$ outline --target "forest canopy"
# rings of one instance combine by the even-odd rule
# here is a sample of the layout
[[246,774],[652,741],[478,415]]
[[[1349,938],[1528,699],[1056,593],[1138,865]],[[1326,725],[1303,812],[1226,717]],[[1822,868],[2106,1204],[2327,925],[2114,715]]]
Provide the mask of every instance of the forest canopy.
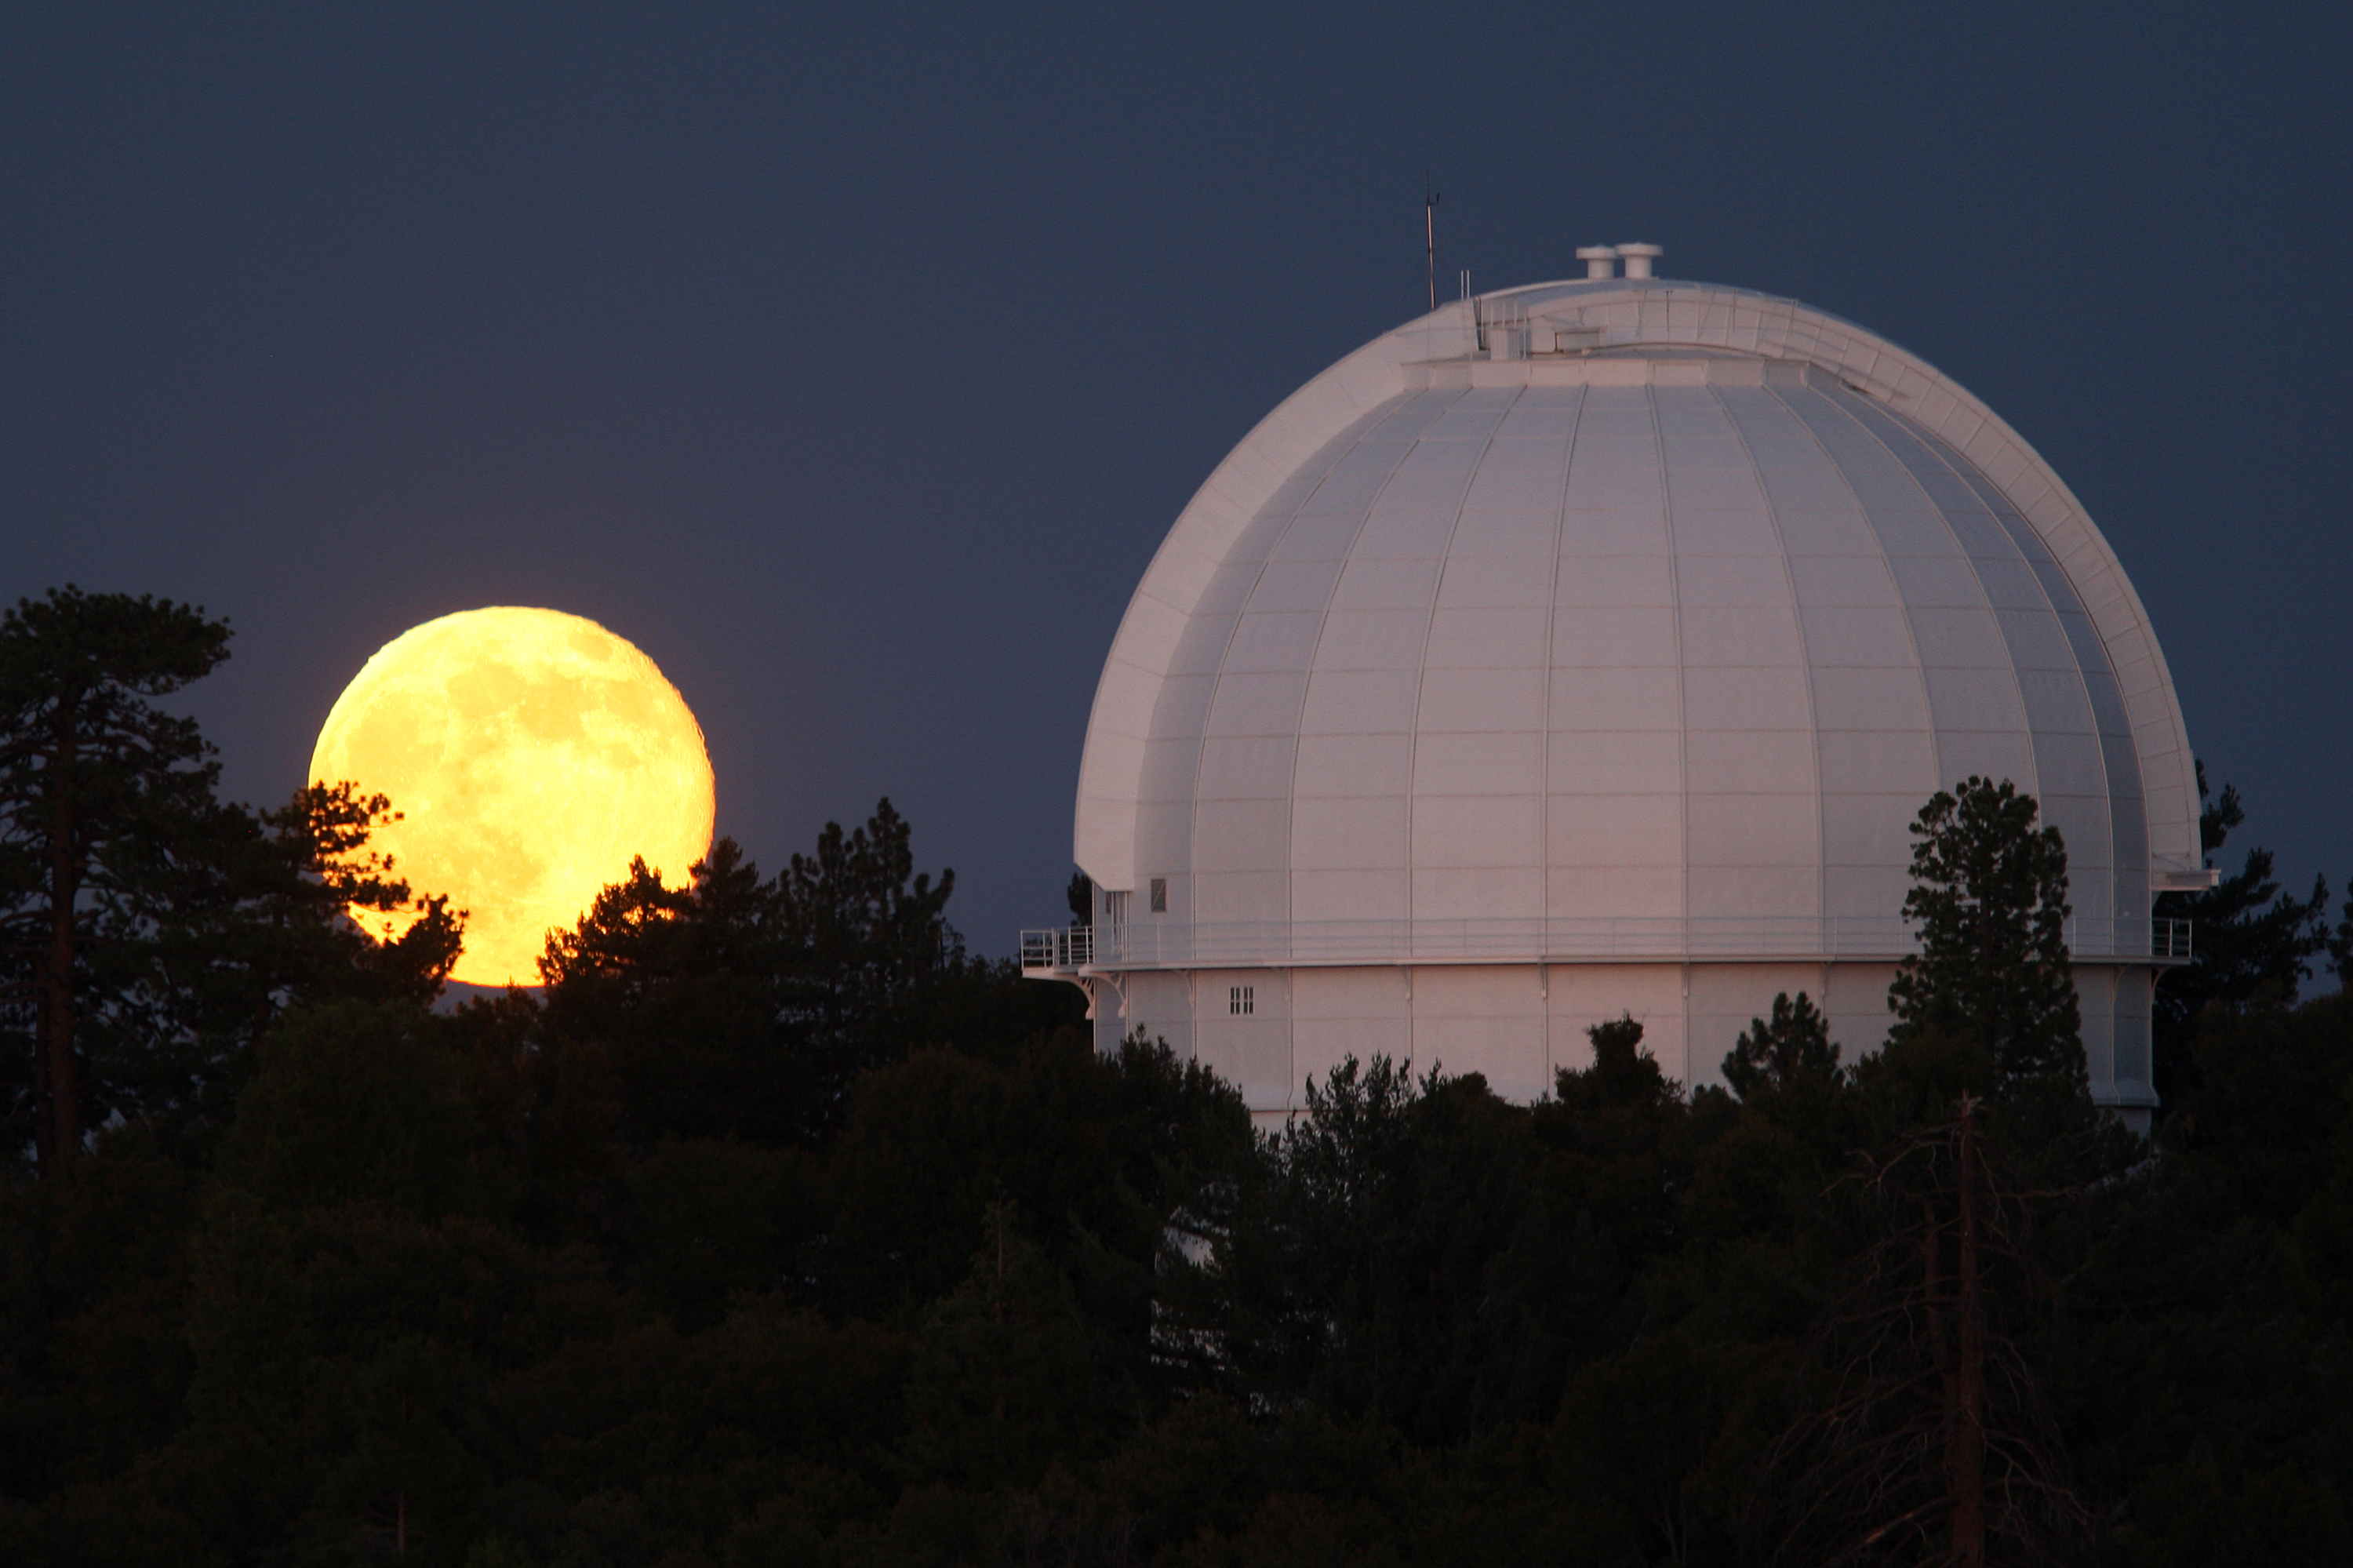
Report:
[[[441,994],[463,917],[371,856],[369,827],[400,804],[325,786],[265,811],[221,801],[210,746],[157,703],[225,658],[228,629],[189,606],[62,589],[0,619],[0,863],[7,1150],[0,1214],[0,1534],[20,1562],[233,1565],[403,1559],[477,1568],[769,1563],[1728,1563],[2331,1562],[2353,1552],[2353,1008],[2298,988],[2353,947],[2353,919],[2279,893],[2264,851],[2188,906],[2209,958],[2164,978],[2160,1123],[2145,1140],[2090,1104],[2064,971],[2065,848],[2013,787],[1973,779],[1927,802],[1915,827],[1919,956],[1897,982],[1887,1040],[1832,1041],[1814,998],[1785,997],[1718,1050],[1725,1088],[1670,1080],[1629,1017],[1593,1029],[1590,1059],[1525,1106],[1439,1064],[1352,1060],[1307,1086],[1304,1114],[1259,1132],[1231,1086],[1149,1039],[1099,1054],[1076,992],[967,952],[947,917],[954,877],[919,870],[913,829],[886,800],[766,876],[725,839],[678,889],[637,868],[546,946],[542,986],[452,1003]],[[396,945],[352,922],[352,905],[426,913]],[[2207,812],[2210,854],[2243,819],[2228,789]]]

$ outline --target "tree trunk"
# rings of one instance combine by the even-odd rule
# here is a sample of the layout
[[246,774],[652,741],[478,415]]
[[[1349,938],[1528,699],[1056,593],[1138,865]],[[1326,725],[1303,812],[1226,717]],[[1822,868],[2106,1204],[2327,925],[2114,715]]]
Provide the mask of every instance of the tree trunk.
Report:
[[34,1033],[33,1065],[33,1123],[37,1172],[46,1175],[56,1168],[48,1043],[49,1035],[46,968],[37,953],[30,963]]
[[49,779],[52,810],[48,898],[50,921],[49,940],[38,988],[40,1050],[47,1091],[47,1114],[41,1170],[46,1176],[62,1170],[82,1145],[74,1033],[74,983],[79,873],[71,782],[75,714],[62,704],[54,720],[56,741]]
[[1951,1493],[1951,1548],[1953,1559],[1966,1568],[1983,1568],[1985,1554],[1984,1324],[1980,1300],[1976,1150],[1974,1141],[1974,1100],[1964,1100],[1960,1123],[1957,1246],[1957,1355],[1947,1442],[1947,1472]]

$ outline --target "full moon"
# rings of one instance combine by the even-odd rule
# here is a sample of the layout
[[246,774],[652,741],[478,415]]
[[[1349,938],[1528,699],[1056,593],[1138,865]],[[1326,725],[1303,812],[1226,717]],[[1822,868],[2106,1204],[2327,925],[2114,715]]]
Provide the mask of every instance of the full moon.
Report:
[[387,795],[400,820],[384,824],[373,841],[416,895],[440,894],[469,913],[454,979],[474,984],[537,983],[536,963],[550,928],[572,926],[638,855],[675,887],[710,847],[714,818],[713,779],[701,727],[681,697],[644,652],[592,620],[546,609],[495,607],[448,615],[412,629],[375,652],[334,704],[315,747],[311,779]]

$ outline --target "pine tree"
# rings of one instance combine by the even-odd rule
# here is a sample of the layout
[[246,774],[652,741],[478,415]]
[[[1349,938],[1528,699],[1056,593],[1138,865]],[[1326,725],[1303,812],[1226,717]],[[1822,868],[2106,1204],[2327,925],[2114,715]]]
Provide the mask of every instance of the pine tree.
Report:
[[[0,951],[7,983],[1,992],[41,1168],[52,1171],[82,1147],[86,1128],[111,1117],[224,1110],[218,1096],[236,1063],[285,1006],[325,995],[429,1001],[456,959],[461,917],[435,897],[417,903],[367,840],[391,804],[343,785],[306,787],[280,810],[259,812],[216,799],[218,763],[195,721],[156,706],[227,658],[229,626],[188,605],[123,594],[91,595],[69,586],[0,614]],[[413,908],[418,916],[400,940],[379,942],[349,918],[349,911]]]
[[267,962],[249,979],[280,1004],[330,996],[429,1004],[439,993],[461,950],[465,912],[450,908],[446,895],[421,892],[398,876],[393,858],[371,847],[374,832],[400,816],[386,795],[364,795],[350,782],[307,784],[279,809],[251,813],[256,831],[243,872],[233,889],[246,929],[269,932]]
[[1978,1101],[1964,1096],[1951,1122],[1914,1133],[1842,1185],[1873,1238],[1851,1262],[1805,1352],[1794,1419],[1773,1446],[1751,1504],[1750,1531],[1769,1562],[1813,1564],[1907,1563],[1982,1568],[1989,1562],[2062,1563],[2085,1558],[2095,1521],[2072,1488],[2067,1450],[2055,1416],[2021,1347],[2025,1318],[2051,1294],[2029,1245],[2037,1210],[2064,1194],[2025,1191],[1978,1126]]
[[80,1150],[88,1119],[111,1108],[102,1085],[84,1082],[96,1041],[88,1028],[93,993],[125,997],[141,987],[140,938],[172,914],[173,895],[204,861],[224,825],[214,794],[218,767],[194,720],[166,713],[153,703],[202,677],[226,659],[230,628],[195,607],[144,596],[87,594],[70,585],[0,614],[0,861],[12,1011],[31,1016],[31,1092],[36,1142],[45,1172]]
[[866,824],[846,834],[838,822],[828,822],[812,855],[795,854],[774,887],[776,931],[783,950],[786,1031],[795,1046],[813,1058],[822,1087],[812,1130],[838,1126],[850,1079],[903,1049],[925,988],[964,966],[963,942],[943,913],[955,885],[954,870],[943,870],[937,879],[914,870],[910,825],[884,797]]
[[1833,1084],[1841,1075],[1838,1048],[1830,1041],[1825,1018],[1802,991],[1793,1001],[1786,992],[1775,996],[1770,1020],[1758,1018],[1738,1037],[1734,1049],[1724,1060],[1721,1070],[1728,1086],[1744,1100],[1753,1098],[1759,1091],[1805,1075]]
[[[2282,1001],[2294,1002],[2301,982],[2312,977],[2311,961],[2328,948],[2326,879],[2317,878],[2309,899],[2284,895],[2274,875],[2274,855],[2268,848],[2248,850],[2242,869],[2201,893],[2161,895],[2156,914],[2191,921],[2194,960],[2162,971],[2155,988],[2153,1030],[2158,1094],[2169,1105],[2193,1086],[2194,1071],[2191,1045],[2200,1014],[2210,1002],[2244,1003],[2267,987]],[[2210,860],[2246,818],[2236,787],[2226,784],[2219,796],[2210,794],[2201,760],[2198,765],[2202,852]]]
[[2070,909],[2065,847],[2056,827],[2036,827],[2038,803],[2011,784],[1973,777],[1931,798],[1910,830],[1917,841],[1903,915],[1916,928],[1920,951],[1902,960],[1889,994],[1899,1039],[1941,1029],[1975,1042],[1991,1053],[2006,1083],[2054,1075],[2080,1084],[2086,1079],[2079,1010],[2064,930]]
[[790,1141],[805,1129],[810,1089],[808,1064],[788,1047],[782,1032],[784,951],[776,928],[776,894],[732,839],[722,838],[691,870],[689,886],[670,888],[638,858],[626,879],[606,888],[573,930],[551,932],[539,965],[545,990],[544,1020],[560,1053],[591,1052],[611,1075],[620,1131],[629,1142],[645,1145],[663,1137],[738,1136],[765,1146]]
[[884,799],[866,823],[853,832],[828,822],[812,855],[795,854],[786,871],[765,883],[732,840],[720,840],[686,889],[667,889],[640,862],[624,881],[606,889],[575,931],[554,933],[541,962],[550,1030],[567,1050],[603,1054],[627,1107],[619,1112],[632,1136],[737,1134],[761,1143],[820,1142],[840,1126],[851,1080],[915,1045],[935,1023],[925,1008],[959,980],[1008,978],[986,963],[968,961],[944,913],[955,875],[915,873],[909,825]]

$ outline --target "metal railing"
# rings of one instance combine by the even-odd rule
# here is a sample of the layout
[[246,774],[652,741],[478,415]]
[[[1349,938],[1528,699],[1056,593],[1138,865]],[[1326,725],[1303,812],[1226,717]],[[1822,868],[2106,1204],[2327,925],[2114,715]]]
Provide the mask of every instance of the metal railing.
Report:
[[1020,934],[1020,961],[1024,970],[1073,969],[1091,965],[1094,960],[1093,927],[1074,926],[1066,928],[1024,929]]
[[[1749,916],[1746,917],[1604,917],[1543,919],[1487,918],[1303,922],[1142,922],[1105,928],[1082,926],[1021,932],[1021,967],[1031,970],[1365,963],[1582,961],[1889,960],[1917,951],[1915,937],[1901,916]],[[2065,926],[2069,949],[2078,959],[2185,962],[2193,955],[2189,920],[2075,917]]]
[[2160,960],[2187,963],[2193,959],[2191,922],[2185,918],[2162,918],[2152,921],[2150,957]]

